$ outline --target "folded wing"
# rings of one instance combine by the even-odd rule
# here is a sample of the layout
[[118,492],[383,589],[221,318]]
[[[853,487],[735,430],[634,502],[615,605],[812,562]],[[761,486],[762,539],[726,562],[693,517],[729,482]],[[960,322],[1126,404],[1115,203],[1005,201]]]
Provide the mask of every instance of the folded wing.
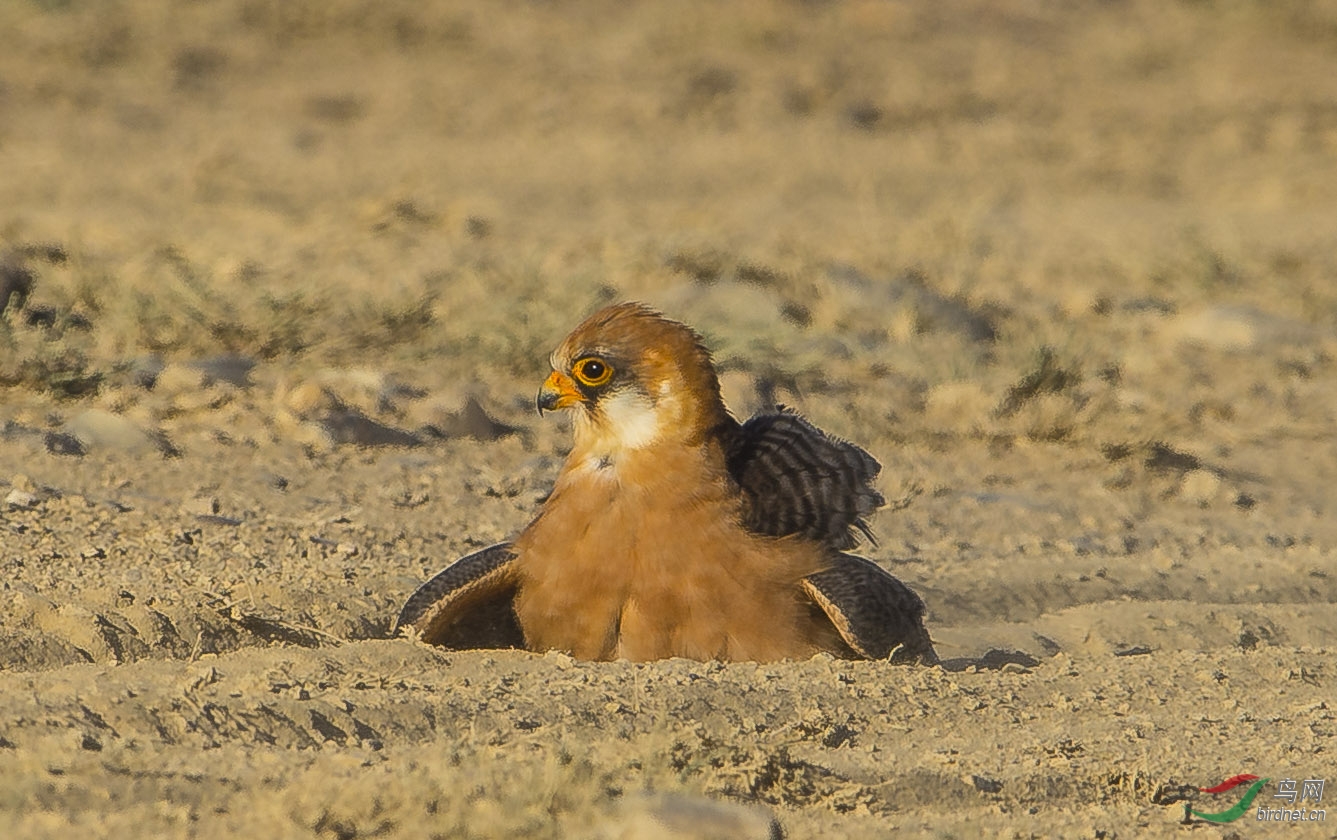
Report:
[[882,467],[870,454],[857,446],[829,435],[792,412],[757,415],[740,425],[734,424],[724,435],[727,468],[744,495],[746,503],[743,525],[753,532],[770,536],[802,535],[838,551],[856,546],[860,533],[872,543],[873,537],[864,519],[884,504],[884,499],[871,485]]

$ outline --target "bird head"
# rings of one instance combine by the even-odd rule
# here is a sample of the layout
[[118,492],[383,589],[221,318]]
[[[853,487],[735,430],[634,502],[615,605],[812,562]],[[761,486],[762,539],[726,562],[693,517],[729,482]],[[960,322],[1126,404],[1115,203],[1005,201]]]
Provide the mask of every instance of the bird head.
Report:
[[690,327],[669,319],[640,303],[622,303],[599,310],[578,326],[551,355],[552,372],[540,389],[537,398],[538,410],[573,409],[577,444],[614,452],[639,449],[667,440],[691,442],[700,439],[728,416],[721,399],[717,374],[701,339]]

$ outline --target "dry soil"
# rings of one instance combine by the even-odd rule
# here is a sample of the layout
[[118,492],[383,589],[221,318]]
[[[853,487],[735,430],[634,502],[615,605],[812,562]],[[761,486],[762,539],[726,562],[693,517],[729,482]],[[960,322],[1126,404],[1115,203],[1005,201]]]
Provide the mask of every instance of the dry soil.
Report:
[[[638,2],[427,3],[360,0],[18,0],[0,6],[0,835],[8,837],[767,837],[772,818],[788,836],[1083,837],[1335,835],[1337,824],[1182,823],[1185,805],[1218,812],[1239,797],[1196,792],[1233,774],[1332,780],[1337,676],[1337,437],[1337,7],[1297,2]],[[641,298],[700,328],[715,351],[736,413],[783,401],[880,458],[887,498],[869,554],[923,594],[944,669],[859,662],[594,664],[517,652],[446,652],[389,635],[390,619],[414,586],[458,556],[523,528],[558,470],[570,431],[530,408],[552,345],[598,304]]]

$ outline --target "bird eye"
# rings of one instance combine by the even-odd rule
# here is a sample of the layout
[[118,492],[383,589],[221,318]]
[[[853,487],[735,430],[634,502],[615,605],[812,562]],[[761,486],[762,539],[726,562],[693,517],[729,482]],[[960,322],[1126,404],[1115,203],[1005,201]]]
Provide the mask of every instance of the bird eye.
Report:
[[573,372],[578,381],[588,387],[596,387],[604,384],[609,381],[613,373],[612,368],[600,359],[593,357],[588,357],[578,361],[574,366]]

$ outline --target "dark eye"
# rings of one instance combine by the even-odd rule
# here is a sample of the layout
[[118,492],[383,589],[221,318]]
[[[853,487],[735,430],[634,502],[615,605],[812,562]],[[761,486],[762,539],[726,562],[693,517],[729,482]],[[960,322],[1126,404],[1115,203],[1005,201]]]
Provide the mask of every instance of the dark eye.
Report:
[[599,358],[588,357],[578,361],[574,366],[575,377],[584,385],[588,387],[596,387],[606,383],[612,376],[612,368]]

